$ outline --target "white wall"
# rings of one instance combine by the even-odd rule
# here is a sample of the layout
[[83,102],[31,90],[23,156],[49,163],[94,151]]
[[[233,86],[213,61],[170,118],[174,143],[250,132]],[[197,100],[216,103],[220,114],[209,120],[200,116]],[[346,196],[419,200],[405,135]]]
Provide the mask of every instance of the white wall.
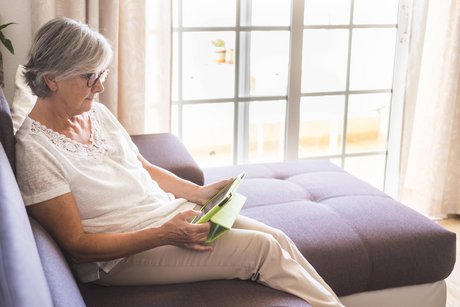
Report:
[[0,48],[3,56],[5,85],[4,91],[7,99],[10,104],[12,103],[14,94],[14,80],[17,67],[20,64],[24,64],[30,47],[32,38],[31,27],[31,0],[0,0],[0,24],[15,22],[16,24],[10,26],[3,30],[4,35],[11,40],[15,50],[15,54],[11,55],[8,50],[1,45]]

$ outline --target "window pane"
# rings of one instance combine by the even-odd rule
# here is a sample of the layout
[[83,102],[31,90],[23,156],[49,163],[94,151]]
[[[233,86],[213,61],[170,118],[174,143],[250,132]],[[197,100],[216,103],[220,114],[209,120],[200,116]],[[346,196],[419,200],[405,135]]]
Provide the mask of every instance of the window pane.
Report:
[[352,53],[350,79],[350,88],[354,90],[379,89],[388,89],[392,88],[393,69],[396,38],[396,29],[355,29],[353,32]]
[[350,0],[305,0],[305,6],[304,21],[305,25],[330,25],[345,24],[349,24],[350,18]]
[[355,176],[369,183],[382,191],[384,187],[384,180],[386,159],[386,155],[371,155],[373,156],[352,157],[348,157],[345,159],[345,163],[344,167],[346,171]]
[[172,19],[173,27],[178,27],[179,25],[179,13],[178,4],[178,0],[173,0],[172,3],[173,10],[172,13]]
[[[247,41],[246,36],[250,35],[251,46],[250,47],[250,59],[249,72],[246,72],[247,67],[242,61],[240,71],[242,74],[242,85],[250,83],[250,96],[277,95],[286,95],[287,91],[289,47],[289,32],[285,31],[271,31],[269,32],[247,32],[242,34]],[[240,95],[247,96],[247,93],[242,87]],[[245,79],[245,74],[249,73],[250,77]]]
[[286,105],[286,101],[260,101],[258,102],[251,102],[249,106],[249,160],[253,162],[282,161],[283,157],[284,143],[285,111]]
[[235,26],[236,16],[236,0],[221,0],[217,1],[213,0],[182,0],[183,10],[182,12],[183,16],[183,26],[187,27],[208,26],[214,26],[218,27],[227,26]]
[[252,6],[251,10],[252,16],[251,21],[252,25],[257,26],[290,26],[290,1],[282,0],[252,0]]
[[347,57],[348,53],[348,30],[304,30],[303,51],[302,82],[302,92],[340,91],[345,90],[346,82]]
[[348,119],[347,126],[346,153],[350,153],[376,151],[384,151],[387,147],[387,143],[389,119],[389,109],[391,93],[385,93],[381,94],[369,94],[349,95]]
[[[233,32],[194,32],[192,33],[183,33],[183,99],[225,98],[234,97],[234,64],[230,64],[226,62],[226,58],[222,59],[219,57],[223,52],[226,57],[227,50],[234,49],[234,45],[235,37]],[[217,47],[213,45],[213,41],[223,41],[226,47]]]
[[172,56],[172,100],[176,102],[179,98],[179,54],[178,35],[177,33],[173,33],[172,37],[173,41]]
[[171,132],[177,136],[179,136],[179,109],[178,105],[172,105],[171,108]]
[[353,24],[397,24],[398,4],[399,0],[354,0],[354,11]]
[[183,136],[182,140],[193,156],[201,166],[231,165],[233,161],[233,121],[234,103],[216,103],[214,104],[202,104],[184,105],[183,110]]
[[299,158],[315,156],[335,155],[341,153],[341,146],[343,134],[344,102],[344,96],[331,96],[303,97],[301,101],[300,112],[299,150]]

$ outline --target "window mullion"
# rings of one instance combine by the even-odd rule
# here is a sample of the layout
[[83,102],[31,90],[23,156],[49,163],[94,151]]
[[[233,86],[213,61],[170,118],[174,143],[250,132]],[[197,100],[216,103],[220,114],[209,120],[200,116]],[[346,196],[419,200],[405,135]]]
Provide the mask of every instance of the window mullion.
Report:
[[183,102],[182,104],[183,96],[183,89],[182,91],[183,83],[183,25],[183,0],[178,0],[178,26],[179,30],[177,34],[178,36],[177,48],[178,52],[178,64],[177,62],[178,68],[178,99],[177,112],[178,120],[177,118],[178,124],[178,137],[183,140]]
[[343,125],[342,132],[342,141],[341,162],[341,166],[345,168],[346,145],[347,136],[348,116],[350,89],[351,64],[352,52],[353,35],[354,15],[354,0],[351,0],[350,15],[350,23],[349,21],[351,27],[349,31],[347,63],[346,81],[344,115]]
[[[241,25],[251,25],[251,18],[252,0],[238,0],[239,6],[237,14],[238,18],[237,22],[237,41],[239,44],[238,61],[236,64],[238,68],[236,77],[238,80],[235,97],[250,97],[250,71],[251,31],[241,31]],[[235,126],[236,130],[235,135],[235,142],[236,146],[235,157],[235,164],[236,164],[248,161],[249,151],[249,102],[235,102],[237,118],[235,116]]]
[[298,158],[299,140],[299,122],[301,91],[302,56],[303,42],[304,8],[304,0],[291,0],[291,21],[290,42],[289,71],[287,97],[286,127],[285,132],[285,160],[293,160]]

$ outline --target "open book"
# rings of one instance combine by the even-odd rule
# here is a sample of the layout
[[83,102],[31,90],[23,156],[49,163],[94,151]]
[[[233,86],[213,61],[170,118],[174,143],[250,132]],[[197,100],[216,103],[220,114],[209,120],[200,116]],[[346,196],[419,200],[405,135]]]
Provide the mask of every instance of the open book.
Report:
[[246,200],[246,197],[236,192],[246,173],[242,172],[223,188],[203,206],[199,215],[193,219],[192,223],[200,223],[211,222],[211,228],[206,242],[209,243],[215,240],[221,236],[231,228]]

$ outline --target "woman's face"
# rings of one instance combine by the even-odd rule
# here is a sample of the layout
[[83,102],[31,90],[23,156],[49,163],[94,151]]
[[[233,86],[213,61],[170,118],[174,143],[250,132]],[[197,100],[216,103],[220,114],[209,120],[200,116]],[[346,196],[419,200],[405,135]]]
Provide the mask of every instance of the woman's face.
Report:
[[[94,76],[88,73],[88,74],[74,76],[57,82],[57,89],[54,93],[60,108],[62,108],[68,114],[72,116],[78,115],[88,111],[91,109],[95,95],[104,91],[103,82],[106,78],[94,80]],[[99,73],[97,76],[101,76]]]

